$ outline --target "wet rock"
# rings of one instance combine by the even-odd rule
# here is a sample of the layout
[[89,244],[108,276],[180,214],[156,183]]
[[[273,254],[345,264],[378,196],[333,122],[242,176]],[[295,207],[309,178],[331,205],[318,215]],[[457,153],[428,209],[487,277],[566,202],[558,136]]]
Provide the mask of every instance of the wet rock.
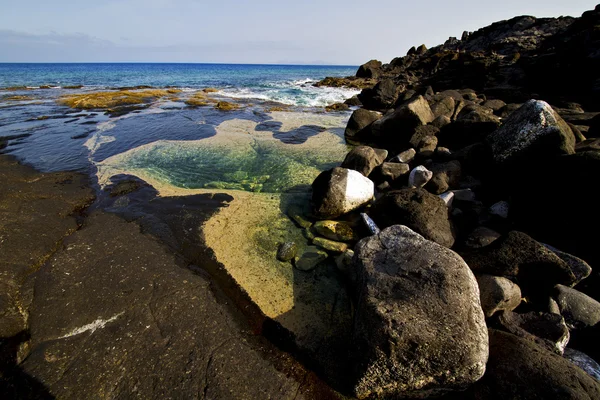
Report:
[[574,154],[575,139],[568,125],[551,107],[548,103],[531,99],[515,112],[511,114],[500,128],[488,137],[487,141],[491,148],[494,161],[499,165],[510,165],[514,167],[531,163],[536,160],[545,159],[563,154]]
[[416,152],[414,148],[410,148],[410,149],[404,151],[399,154],[391,159],[390,158],[390,162],[409,163],[413,160],[416,154]]
[[465,252],[463,256],[468,265],[476,272],[499,276],[513,277],[518,279],[520,287],[528,294],[527,290],[535,291],[542,290],[548,290],[556,284],[571,284],[575,279],[567,264],[541,244],[522,232],[512,231],[505,236],[497,239],[485,247]]
[[433,172],[430,171],[425,167],[421,165],[414,168],[410,173],[408,183],[410,187],[415,188],[421,188],[429,182],[433,176]]
[[355,240],[356,236],[352,228],[347,223],[336,221],[327,220],[323,221],[318,221],[313,225],[313,229],[320,235],[328,239],[336,241],[342,241],[342,242]]
[[572,272],[576,279],[572,286],[574,286],[581,281],[586,278],[591,274],[592,270],[588,263],[581,259],[577,257],[567,253],[561,251],[549,245],[545,244],[543,245],[553,252],[567,264]]
[[600,398],[600,385],[582,370],[572,365],[569,361],[529,340],[521,338],[515,335],[495,330],[489,330],[490,344],[490,353],[484,377],[474,385],[469,391],[475,399],[485,400],[526,399],[552,399],[556,398],[573,399],[591,399]]
[[309,221],[302,215],[301,211],[293,207],[289,209],[287,213],[290,218],[299,226],[304,229],[308,229],[312,226],[312,222]]
[[481,306],[486,317],[490,317],[495,313],[502,310],[513,311],[521,302],[521,291],[518,285],[503,277],[483,274],[476,276],[480,291]]
[[279,261],[286,262],[291,261],[296,255],[298,250],[297,245],[293,242],[286,242],[281,244],[277,252],[276,256]]
[[350,106],[358,106],[358,107],[362,106],[362,104],[358,98],[358,96],[354,95],[356,96],[352,96],[352,97],[345,100],[344,103]]
[[337,253],[343,253],[348,249],[348,245],[344,243],[331,240],[320,237],[315,237],[312,241],[313,244],[326,250]]
[[304,271],[310,271],[316,268],[321,262],[325,261],[328,257],[328,253],[314,246],[308,246],[300,257],[296,257],[294,265],[297,270]]
[[474,229],[467,237],[465,241],[465,247],[469,249],[476,249],[484,247],[490,244],[496,240],[501,237],[501,234],[493,230],[483,226],[481,226]]
[[374,186],[373,182],[356,171],[343,168],[334,168],[330,170],[322,172],[315,180],[312,185],[313,192],[312,199],[314,206],[315,213],[322,218],[335,218],[353,210],[371,201],[374,195]]
[[558,304],[561,314],[570,326],[578,329],[596,326],[600,320],[600,302],[575,289],[562,285],[557,285],[555,289],[556,291],[554,298]]
[[549,350],[562,355],[567,344],[570,338],[570,334],[563,318],[558,314],[539,312],[531,312],[523,314],[519,314],[509,311],[503,311],[498,319],[499,323],[506,331],[523,338],[528,339]]
[[372,111],[362,108],[361,108],[354,111],[349,120],[346,128],[344,134],[346,141],[351,144],[359,144],[360,140],[360,135],[358,135],[361,131],[375,121],[381,118],[382,116],[381,112]]
[[407,226],[428,239],[447,247],[452,247],[454,240],[453,230],[449,218],[448,208],[442,199],[422,189],[402,189],[397,191],[388,192],[375,202],[369,214],[378,225],[383,228],[399,224]]
[[362,220],[368,231],[371,235],[376,235],[380,233],[380,229],[374,221],[365,213],[361,213],[360,215]]
[[435,163],[430,166],[430,169],[432,173],[432,177],[428,182],[425,187],[427,190],[434,194],[440,194],[445,192],[452,188],[457,187],[462,173],[461,165],[459,161],[450,161],[443,163]]
[[374,168],[382,164],[387,156],[387,151],[378,151],[368,146],[357,146],[347,154],[341,166],[343,168],[355,170],[368,177]]
[[349,105],[348,105],[345,103],[335,103],[325,107],[325,110],[329,112],[340,111],[345,111],[349,110]]
[[355,319],[355,333],[357,368],[357,381],[354,387],[357,397],[424,397],[463,389],[479,379],[484,374],[488,351],[487,331],[479,300],[479,295],[476,281],[466,264],[457,254],[424,238],[405,226],[396,225],[384,230],[378,235],[363,239],[356,247],[355,264],[359,297]]
[[574,349],[567,347],[564,351],[563,356],[577,366],[583,370],[589,375],[595,379],[600,382],[600,365],[593,359],[584,353]]

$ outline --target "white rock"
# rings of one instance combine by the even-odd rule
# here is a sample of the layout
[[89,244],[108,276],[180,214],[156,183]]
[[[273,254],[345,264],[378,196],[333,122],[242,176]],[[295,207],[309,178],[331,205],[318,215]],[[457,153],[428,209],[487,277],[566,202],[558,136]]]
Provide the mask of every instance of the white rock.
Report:
[[416,154],[415,148],[411,148],[407,150],[402,152],[390,160],[391,162],[410,163],[414,158]]
[[446,204],[451,209],[455,194],[451,191],[448,191],[439,195],[439,196]]
[[426,185],[433,176],[433,172],[428,170],[425,166],[418,166],[412,170],[409,176],[408,182],[410,187],[416,188],[420,188]]

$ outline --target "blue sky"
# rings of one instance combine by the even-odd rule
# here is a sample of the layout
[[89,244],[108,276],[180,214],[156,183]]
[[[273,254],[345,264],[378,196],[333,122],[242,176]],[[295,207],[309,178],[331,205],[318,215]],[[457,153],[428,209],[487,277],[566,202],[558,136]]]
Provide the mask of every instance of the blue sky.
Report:
[[472,31],[496,21],[518,15],[551,16],[569,15],[580,16],[583,11],[595,8],[596,0],[465,0],[461,2],[442,0],[407,1],[395,0],[358,1],[354,0],[307,0],[303,1],[267,0],[104,0],[100,1],[34,0],[0,0],[0,62],[186,62],[335,64],[358,65],[373,58],[388,62],[394,57],[405,54],[409,47],[423,43],[429,47],[442,43],[450,36],[460,36],[464,30]]

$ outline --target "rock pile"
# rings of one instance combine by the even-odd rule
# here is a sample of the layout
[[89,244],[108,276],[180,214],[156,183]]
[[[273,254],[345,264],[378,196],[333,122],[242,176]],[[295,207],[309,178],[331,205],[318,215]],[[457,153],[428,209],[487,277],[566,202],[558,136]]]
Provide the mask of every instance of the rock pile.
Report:
[[[313,183],[312,214],[302,217],[309,222],[303,226],[315,246],[313,261],[335,256],[355,298],[352,389],[358,398],[425,397],[466,390],[464,398],[513,398],[518,393],[569,394],[567,398],[600,398],[596,364],[600,358],[595,342],[600,328],[600,281],[592,268],[600,261],[592,232],[600,219],[593,211],[593,178],[600,174],[600,146],[596,137],[598,123],[597,112],[587,112],[577,103],[564,108],[535,98],[516,104],[470,89],[451,89],[442,84],[439,92],[389,78],[404,61],[395,60],[392,67],[372,61],[360,67],[356,78],[380,79],[372,89],[364,89],[359,98],[364,107],[354,110],[344,134],[347,142],[356,146],[339,167],[323,172]],[[511,29],[550,29],[557,34],[600,14],[594,10],[580,19],[534,20],[526,19],[510,21]],[[461,50],[482,44],[481,36],[507,28],[506,21],[448,46],[455,46],[460,61],[471,53]],[[403,59],[417,63],[432,51],[421,48]],[[445,72],[427,75],[431,81],[439,83]],[[305,269],[305,254],[295,259],[297,268]],[[531,52],[546,44],[532,43]]]

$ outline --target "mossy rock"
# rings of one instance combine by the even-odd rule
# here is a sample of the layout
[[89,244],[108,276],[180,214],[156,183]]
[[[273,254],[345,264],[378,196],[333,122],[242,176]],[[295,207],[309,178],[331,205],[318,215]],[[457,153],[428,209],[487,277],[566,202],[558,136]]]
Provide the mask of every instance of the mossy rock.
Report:
[[108,91],[78,94],[69,95],[63,96],[57,100],[59,103],[76,109],[108,109],[121,106],[143,104],[149,103],[157,100],[163,98],[173,99],[175,94],[182,91],[175,89],[146,89],[144,90],[128,90]]
[[214,108],[223,111],[228,111],[235,110],[239,108],[239,105],[232,103],[224,101],[218,101]]

